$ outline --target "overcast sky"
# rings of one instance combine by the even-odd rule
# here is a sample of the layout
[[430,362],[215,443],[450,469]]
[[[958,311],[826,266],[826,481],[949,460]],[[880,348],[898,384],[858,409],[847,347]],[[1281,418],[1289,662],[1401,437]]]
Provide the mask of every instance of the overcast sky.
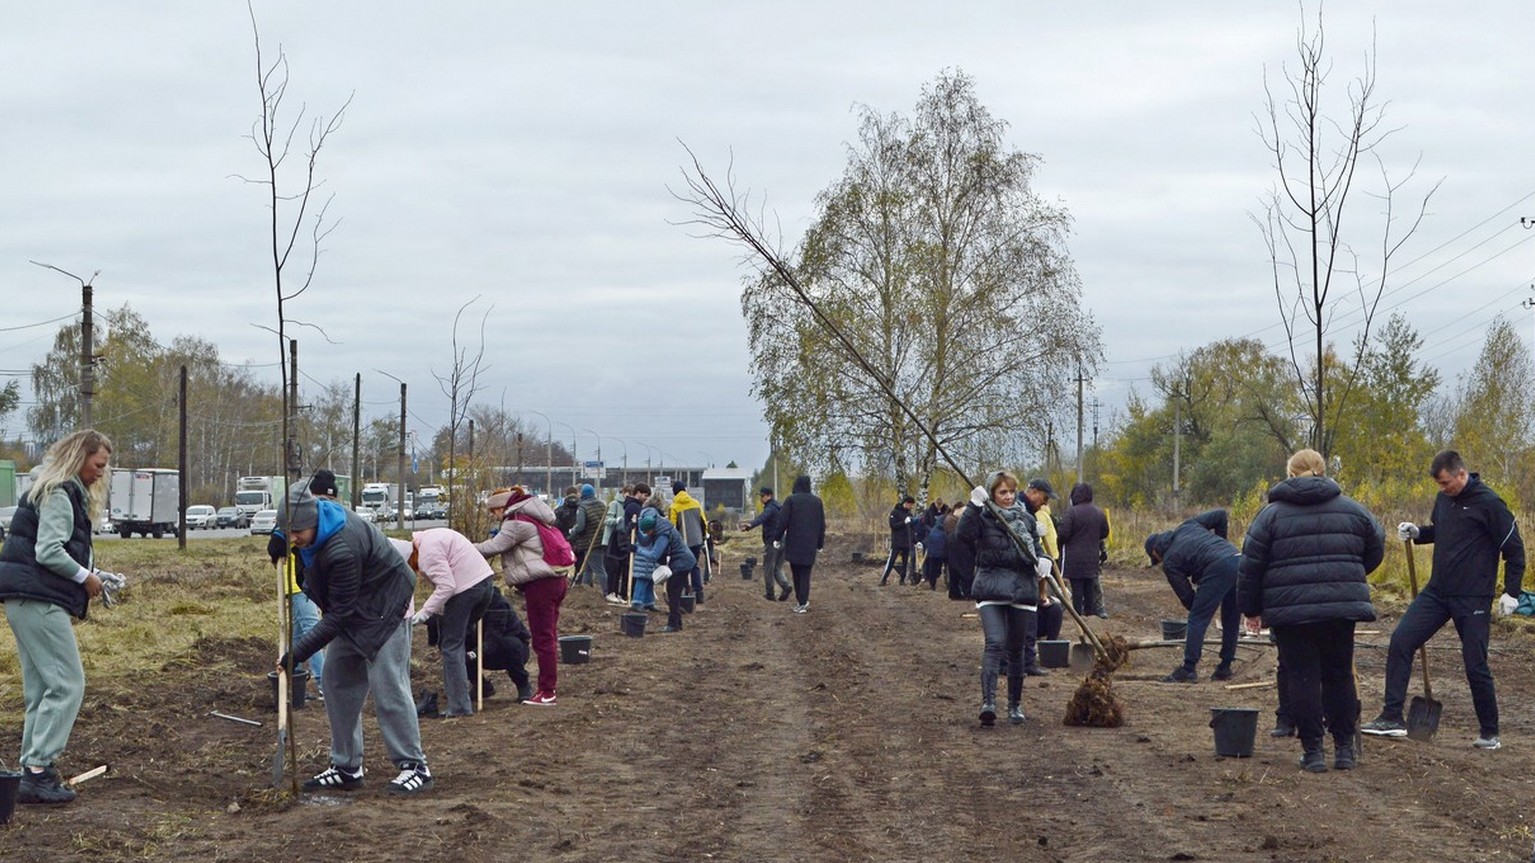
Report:
[[[551,416],[556,437],[593,459],[600,434],[605,461],[760,464],[768,451],[751,381],[738,293],[744,269],[733,246],[690,237],[675,198],[685,141],[714,173],[732,163],[738,182],[763,195],[791,244],[813,217],[813,197],[841,172],[859,104],[909,114],[922,88],[944,68],[962,68],[993,115],[1010,122],[1011,145],[1043,157],[1036,187],[1073,214],[1071,245],[1089,309],[1103,327],[1108,363],[1093,385],[1105,425],[1155,363],[1222,337],[1255,335],[1277,346],[1282,338],[1264,245],[1250,218],[1276,177],[1254,126],[1269,80],[1294,61],[1299,7],[1283,3],[722,3],[280,2],[255,3],[265,49],[284,49],[292,71],[286,108],[328,114],[356,94],[319,164],[339,227],[328,239],[314,287],[293,306],[292,316],[323,324],[333,344],[300,332],[304,387],[364,375],[365,415],[389,414],[399,389],[378,368],[410,383],[412,428],[424,438],[446,419],[447,403],[431,373],[448,371],[453,310],[478,295],[488,318],[490,365],[479,400]],[[263,167],[246,135],[259,112],[251,25],[243,2],[8,3],[0,15],[0,379],[20,376],[46,353],[59,323],[28,327],[79,311],[78,286],[28,263],[30,258],[96,277],[97,308],[133,305],[163,344],[184,333],[215,341],[223,357],[276,382],[275,310],[261,190],[232,177]],[[1383,308],[1401,309],[1427,339],[1424,356],[1452,377],[1474,362],[1486,324],[1502,313],[1527,333],[1535,247],[1518,218],[1535,215],[1535,110],[1528,59],[1535,5],[1525,0],[1454,4],[1381,1],[1334,3],[1325,12],[1335,91],[1358,72],[1374,38],[1379,91],[1396,131],[1380,152],[1395,179],[1418,167],[1398,207],[1443,179],[1423,226],[1399,258]],[[1367,228],[1381,208],[1361,197],[1357,218]]]

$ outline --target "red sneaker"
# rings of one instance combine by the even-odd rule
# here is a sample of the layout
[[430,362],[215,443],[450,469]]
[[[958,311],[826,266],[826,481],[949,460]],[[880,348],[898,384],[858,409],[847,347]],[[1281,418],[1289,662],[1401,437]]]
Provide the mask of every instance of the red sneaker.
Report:
[[539,691],[531,698],[524,700],[522,703],[526,705],[537,706],[554,706],[557,702],[557,696],[555,692],[549,692]]

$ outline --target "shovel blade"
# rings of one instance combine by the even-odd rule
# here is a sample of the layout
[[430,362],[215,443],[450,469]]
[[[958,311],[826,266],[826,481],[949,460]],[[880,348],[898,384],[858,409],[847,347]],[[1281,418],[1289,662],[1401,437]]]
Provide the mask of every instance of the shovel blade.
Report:
[[284,778],[287,742],[287,730],[279,730],[277,737],[277,747],[273,757],[272,766],[272,787],[277,788],[282,787]]
[[1440,721],[1442,705],[1439,701],[1416,695],[1410,702],[1407,719],[1407,736],[1411,739],[1421,741],[1430,741],[1436,732]]
[[1086,672],[1092,670],[1096,662],[1096,654],[1092,644],[1075,643],[1070,646],[1069,661],[1069,669],[1073,672]]

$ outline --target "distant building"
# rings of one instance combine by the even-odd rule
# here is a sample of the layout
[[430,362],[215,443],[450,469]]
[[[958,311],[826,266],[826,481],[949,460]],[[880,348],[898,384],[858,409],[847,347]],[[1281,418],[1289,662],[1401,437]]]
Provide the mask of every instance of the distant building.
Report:
[[751,487],[753,471],[739,468],[708,468],[702,472],[703,504],[707,510],[721,505],[727,510],[739,514],[748,510],[754,506],[755,500]]

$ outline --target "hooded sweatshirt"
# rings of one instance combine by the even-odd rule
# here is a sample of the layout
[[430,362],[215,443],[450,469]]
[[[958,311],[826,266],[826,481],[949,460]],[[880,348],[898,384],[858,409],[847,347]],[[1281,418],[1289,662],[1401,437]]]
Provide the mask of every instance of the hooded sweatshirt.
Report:
[[818,552],[823,548],[825,536],[825,520],[823,503],[811,490],[810,476],[800,475],[794,482],[791,495],[785,500],[775,520],[774,532],[781,538],[783,549],[783,559],[792,565],[813,565]]
[[676,493],[668,511],[668,518],[681,534],[685,544],[691,548],[696,548],[705,544],[706,530],[703,509],[700,503],[685,490]]

